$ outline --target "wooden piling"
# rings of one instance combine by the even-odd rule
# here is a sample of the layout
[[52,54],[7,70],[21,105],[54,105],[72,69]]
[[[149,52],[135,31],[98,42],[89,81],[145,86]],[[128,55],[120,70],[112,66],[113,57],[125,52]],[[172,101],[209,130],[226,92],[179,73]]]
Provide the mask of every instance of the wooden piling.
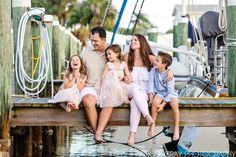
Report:
[[[52,55],[52,28],[53,16],[51,15],[44,15],[43,20],[43,22],[46,27],[48,35],[51,53]],[[51,70],[49,70],[48,73],[48,77],[47,84],[45,88],[41,94],[40,96],[43,97],[49,97],[52,95],[48,92],[51,91],[50,85],[52,80],[51,79]],[[53,71],[52,72],[53,74]]]
[[157,42],[158,33],[158,29],[157,28],[153,28],[149,30],[148,33],[148,40],[150,41]]
[[[180,17],[178,21],[177,27],[176,40],[176,47],[180,46],[181,45],[185,45],[187,46],[188,30],[188,18],[186,17]],[[178,54],[176,52],[174,56],[178,58]]]
[[59,44],[60,44],[59,31],[60,33],[59,26],[59,21],[53,21],[53,25],[52,23],[53,28],[52,33],[53,31],[52,36],[52,54],[53,76],[54,79],[60,79],[60,75],[62,70],[61,67],[60,57],[61,58],[59,51],[60,53],[60,49]]
[[73,55],[81,53],[80,52],[79,48],[77,47],[79,47],[77,43],[78,43],[78,39],[72,34],[70,36],[70,55]]
[[[231,67],[229,68],[228,69],[228,88],[229,96],[236,96],[236,63],[235,65],[236,59],[236,46],[235,42],[236,37],[236,29],[235,31],[236,25],[236,0],[231,0],[232,4],[230,3],[228,4],[227,11],[227,24],[228,22],[227,38],[234,39],[234,41],[231,40],[228,41],[230,42],[228,45],[228,67]],[[233,42],[235,43],[233,44],[232,44]]]
[[53,156],[54,151],[53,151],[55,147],[53,146],[52,139],[53,135],[52,137],[53,133],[54,135],[52,127],[46,126],[44,127],[43,128],[43,147],[42,154],[44,155]]
[[30,38],[31,40],[32,50],[30,56],[31,54],[31,60],[32,64],[31,69],[32,75],[31,73],[31,78],[36,79],[38,75],[39,66],[40,56],[39,57],[41,49],[40,48],[42,40],[41,38],[39,25],[38,25],[37,21],[33,20],[32,19],[31,26],[31,33],[32,33]]
[[[27,8],[31,7],[31,0],[23,0],[25,1],[19,0],[12,0],[12,11],[13,23],[14,49],[14,53],[15,51],[16,52],[18,29],[20,20],[22,16],[27,10]],[[24,40],[23,53],[23,59],[28,62],[24,62],[24,68],[25,68],[27,73],[30,74],[31,70],[31,62],[29,64],[29,61],[31,61],[31,23],[29,22],[28,22],[26,27]],[[20,89],[18,85],[15,76],[14,79],[14,84],[15,82],[14,89],[14,93],[17,94],[23,94],[22,90]],[[14,59],[15,57],[15,53],[14,54]],[[4,10],[6,10],[5,8]],[[11,20],[11,17],[10,18]]]
[[[235,31],[236,25],[236,0],[230,0],[229,2],[228,0],[227,13],[227,27],[228,25],[227,34],[227,38],[229,38],[228,42],[228,68],[228,74],[227,78],[228,88],[228,95],[232,97],[232,96],[236,96],[236,67],[235,63],[236,61],[236,46],[235,42],[236,36],[236,29]],[[229,138],[228,136],[229,142],[229,149],[230,153],[234,153],[235,155],[236,149],[236,142],[235,135],[236,137],[236,127],[232,127],[234,128],[226,128],[226,134],[226,135],[231,136],[235,137],[234,138]],[[227,131],[228,130],[234,130],[231,132]]]
[[177,29],[178,27],[177,26],[178,22],[177,24],[178,19],[176,17],[173,22],[173,47],[176,48],[177,48]]
[[62,77],[61,73],[63,73],[66,69],[66,62],[65,58],[66,60],[65,51],[65,27],[59,26],[59,31],[60,29],[59,34],[59,39],[60,37],[59,44],[59,56],[60,56],[59,60],[61,68],[61,72],[60,74],[59,72],[60,78],[61,80],[62,78]]
[[68,61],[69,61],[71,55],[70,52],[70,34],[71,34],[69,30],[65,30],[65,36],[64,34],[65,38],[64,36],[65,40],[64,44],[65,46],[65,60]]
[[11,102],[11,84],[12,70],[11,72],[12,66],[12,56],[13,52],[12,47],[11,23],[11,1],[7,0],[0,0],[0,53],[0,156],[6,157],[10,156],[10,144],[11,142],[9,134],[10,129],[9,126],[9,113]]

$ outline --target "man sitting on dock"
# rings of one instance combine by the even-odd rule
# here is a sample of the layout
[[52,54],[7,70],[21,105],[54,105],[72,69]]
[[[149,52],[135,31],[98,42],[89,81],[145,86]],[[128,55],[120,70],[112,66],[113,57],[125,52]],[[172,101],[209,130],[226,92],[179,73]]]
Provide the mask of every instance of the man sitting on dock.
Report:
[[[94,133],[96,132],[98,121],[98,114],[96,109],[96,105],[98,96],[98,94],[95,88],[95,85],[97,81],[101,76],[103,71],[104,66],[107,61],[105,53],[105,49],[107,48],[106,39],[106,32],[104,28],[102,27],[96,27],[91,30],[91,34],[90,38],[91,42],[92,45],[87,48],[81,52],[81,55],[80,55],[84,62],[87,69],[87,79],[85,87],[81,92],[82,101],[84,106],[88,121]],[[106,124],[109,120],[112,112],[112,108],[106,108],[105,110],[101,111],[99,119],[99,121]],[[102,113],[106,113],[107,114],[102,114]]]

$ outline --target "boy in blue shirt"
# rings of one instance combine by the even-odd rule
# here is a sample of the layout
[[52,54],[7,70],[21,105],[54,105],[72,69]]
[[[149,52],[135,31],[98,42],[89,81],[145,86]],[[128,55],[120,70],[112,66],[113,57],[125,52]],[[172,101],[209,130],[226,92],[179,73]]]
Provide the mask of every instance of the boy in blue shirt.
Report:
[[172,56],[167,53],[166,53],[159,51],[156,60],[154,67],[151,70],[149,74],[150,74],[149,89],[149,102],[151,105],[151,114],[154,121],[155,122],[150,125],[148,132],[148,136],[153,136],[155,127],[155,123],[157,116],[158,112],[161,112],[167,103],[169,103],[173,111],[174,131],[173,140],[175,141],[179,139],[179,121],[180,115],[178,105],[178,95],[174,88],[174,79],[170,81],[167,81],[167,71],[168,67],[172,64]]

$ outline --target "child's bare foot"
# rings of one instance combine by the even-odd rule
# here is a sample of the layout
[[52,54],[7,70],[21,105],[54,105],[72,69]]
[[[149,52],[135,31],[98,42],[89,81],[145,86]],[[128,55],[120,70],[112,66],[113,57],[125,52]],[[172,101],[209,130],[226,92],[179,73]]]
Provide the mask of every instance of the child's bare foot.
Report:
[[155,125],[153,124],[155,123],[151,124],[148,130],[147,134],[150,138],[151,137],[154,135],[154,131]]
[[164,106],[163,105],[159,105],[158,108],[157,112],[159,112],[163,111]]
[[133,145],[135,142],[135,135],[136,133],[131,131],[129,134],[128,140],[127,143],[129,145]]
[[174,132],[173,139],[173,141],[177,141],[179,138],[179,128],[176,128]]
[[67,113],[71,112],[71,111],[73,108],[73,103],[69,102],[68,102],[66,106],[66,112],[69,112]]
[[73,102],[68,101],[70,102],[67,103],[73,111],[73,109],[78,109],[78,105],[77,105]]
[[146,119],[148,123],[146,124],[149,126],[153,124],[154,122],[151,116],[152,115],[148,115],[144,118]]

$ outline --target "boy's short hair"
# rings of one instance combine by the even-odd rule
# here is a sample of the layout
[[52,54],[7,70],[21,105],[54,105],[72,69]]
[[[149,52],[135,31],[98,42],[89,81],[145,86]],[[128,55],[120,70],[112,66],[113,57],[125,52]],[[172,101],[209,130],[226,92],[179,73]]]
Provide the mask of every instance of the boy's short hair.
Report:
[[172,56],[169,54],[162,51],[159,51],[158,53],[158,57],[159,55],[162,59],[162,63],[165,64],[166,64],[166,65],[165,69],[169,69],[168,68],[172,63]]

